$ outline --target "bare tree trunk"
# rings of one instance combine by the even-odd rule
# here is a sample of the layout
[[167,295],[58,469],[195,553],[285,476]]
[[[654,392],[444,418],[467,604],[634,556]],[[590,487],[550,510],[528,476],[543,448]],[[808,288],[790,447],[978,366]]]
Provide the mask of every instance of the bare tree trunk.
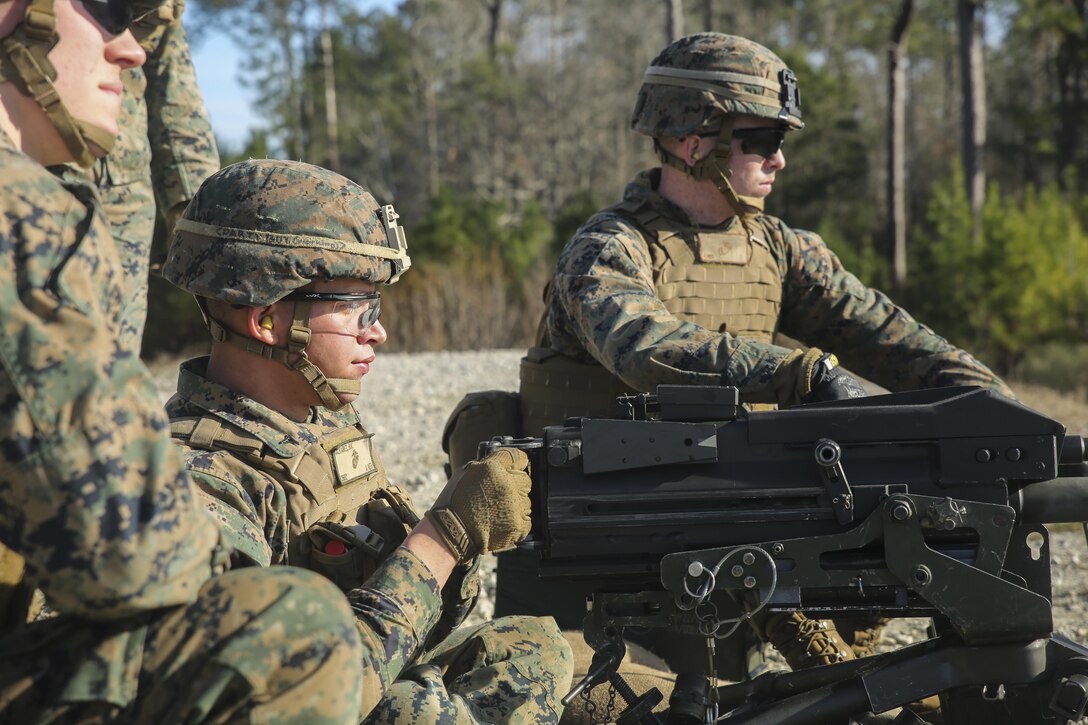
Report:
[[489,58],[494,61],[497,56],[497,47],[501,33],[501,25],[503,0],[483,0],[483,4],[489,19],[488,42]]
[[703,30],[707,32],[713,31],[713,0],[702,0]]
[[[1088,178],[1085,160],[1079,150],[1085,105],[1084,63],[1085,59],[1085,34],[1083,29],[1086,18],[1086,0],[1070,0],[1066,5],[1078,22],[1072,23],[1059,34],[1059,43],[1054,62],[1057,79],[1058,104],[1060,123],[1057,138],[1058,148],[1065,151],[1065,157],[1061,165],[1077,163],[1078,179]],[[1062,172],[1058,177],[1058,185],[1065,190],[1068,177]]]
[[678,39],[684,35],[683,0],[664,0],[666,11],[666,44]]
[[963,148],[962,153],[967,195],[972,211],[972,239],[976,241],[980,238],[982,209],[985,198],[985,186],[986,182],[983,158],[986,139],[986,107],[983,48],[983,24],[984,0],[958,0],[958,21],[961,74],[963,86],[962,102]]
[[422,103],[423,129],[426,152],[426,186],[428,197],[433,198],[438,194],[441,182],[439,160],[439,142],[438,81],[433,70],[434,59],[428,55],[430,46],[427,40],[431,29],[426,25],[436,21],[432,18],[413,24],[411,34],[417,45],[413,48],[411,64],[414,79],[418,86]]
[[327,162],[330,169],[339,173],[341,168],[339,145],[339,130],[337,108],[337,100],[332,40],[327,14],[328,6],[328,0],[323,0],[321,6],[321,46],[324,81],[326,133],[327,147]]
[[429,159],[427,177],[428,183],[427,187],[429,196],[433,198],[437,196],[440,188],[439,152],[438,123],[438,101],[435,83],[425,75],[422,80],[424,84],[424,112],[426,132],[427,150]]
[[904,58],[913,7],[913,0],[903,0],[889,39],[888,52],[888,134],[887,209],[889,252],[893,289],[898,296],[905,286],[907,269],[906,252],[906,211],[904,174],[905,158],[905,84]]
[[281,42],[288,79],[287,86],[291,133],[286,146],[290,157],[294,159],[301,159],[303,155],[303,114],[302,97],[298,75],[298,64],[296,60],[292,40],[292,33],[290,29],[291,22],[287,21],[282,31]]
[[559,149],[561,125],[558,121],[559,97],[559,58],[557,38],[557,19],[559,15],[559,3],[554,0],[548,2],[548,15],[547,56],[548,72],[544,90],[546,99],[545,112],[547,127],[545,134],[548,150],[547,158],[543,159],[542,170],[548,188],[545,208],[553,215],[558,208],[560,201],[560,159]]

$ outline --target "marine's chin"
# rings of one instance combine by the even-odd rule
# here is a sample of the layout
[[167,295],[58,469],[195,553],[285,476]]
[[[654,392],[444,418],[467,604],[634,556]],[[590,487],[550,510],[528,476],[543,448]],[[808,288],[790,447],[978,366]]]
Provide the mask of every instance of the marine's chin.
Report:
[[358,393],[339,392],[335,395],[341,403],[343,407],[347,407],[353,404],[360,396]]

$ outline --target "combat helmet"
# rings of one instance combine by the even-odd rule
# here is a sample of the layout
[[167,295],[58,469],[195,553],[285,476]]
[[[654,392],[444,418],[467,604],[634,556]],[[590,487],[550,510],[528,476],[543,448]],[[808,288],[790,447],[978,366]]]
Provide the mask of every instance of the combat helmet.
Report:
[[[89,123],[74,118],[63,104],[53,84],[58,72],[47,57],[59,40],[53,0],[29,0],[23,20],[5,37],[0,40],[0,80],[13,82],[21,93],[34,99],[43,110],[59,133],[69,151],[81,166],[90,166],[95,158],[90,143],[108,153],[114,145],[115,136]],[[83,7],[102,28],[114,35],[124,32],[139,16],[155,11],[164,0],[82,0]]]
[[[803,128],[796,76],[776,54],[758,43],[736,36],[707,32],[687,36],[671,43],[650,64],[645,73],[632,116],[631,126],[634,131],[654,138],[656,151],[661,161],[699,179],[711,178],[741,216],[745,210],[728,181],[730,145],[734,120],[739,114],[775,120],[791,130]],[[691,167],[662,147],[658,140],[663,137],[679,138],[716,131],[719,141],[713,153]]]
[[307,358],[311,301],[304,299],[291,300],[294,307],[287,348],[274,347],[228,329],[209,314],[206,300],[218,300],[233,305],[256,307],[271,305],[315,281],[348,278],[379,284],[393,284],[410,265],[404,234],[392,205],[381,206],[367,190],[347,178],[326,169],[301,162],[274,160],[248,160],[226,167],[205,180],[176,225],[170,250],[162,270],[164,278],[196,297],[214,341],[225,342],[271,360],[276,360],[305,376],[326,407],[335,410],[344,405],[336,393],[359,394],[359,380],[329,379]]

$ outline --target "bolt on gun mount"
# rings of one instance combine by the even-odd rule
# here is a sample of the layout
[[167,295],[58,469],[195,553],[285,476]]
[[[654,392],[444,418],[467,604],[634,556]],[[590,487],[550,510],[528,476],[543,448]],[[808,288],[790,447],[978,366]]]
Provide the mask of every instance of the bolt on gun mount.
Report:
[[586,617],[586,641],[599,650],[614,646],[624,627],[637,625],[722,638],[743,621],[736,609],[804,612],[819,617],[852,613],[933,617],[942,636],[888,655],[818,668],[819,672],[774,673],[717,690],[717,701],[731,712],[719,722],[827,722],[861,712],[879,712],[941,691],[945,722],[1016,723],[1079,719],[1088,705],[1088,650],[1053,633],[1048,533],[1043,523],[1088,520],[1088,489],[1083,438],[1066,435],[1063,425],[991,391],[969,387],[935,389],[758,412],[744,411],[733,388],[661,385],[655,394],[619,398],[616,419],[574,419],[545,431],[542,439],[495,438],[481,449],[512,445],[527,450],[533,465],[533,545],[540,554],[540,577],[586,580],[599,584]]

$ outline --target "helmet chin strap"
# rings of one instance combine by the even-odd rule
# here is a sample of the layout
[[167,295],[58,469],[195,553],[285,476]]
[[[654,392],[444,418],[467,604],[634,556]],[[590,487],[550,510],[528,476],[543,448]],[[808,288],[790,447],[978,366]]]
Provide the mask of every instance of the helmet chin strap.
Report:
[[323,406],[334,411],[339,410],[347,405],[337,394],[359,395],[362,381],[355,379],[326,377],[319,367],[308,358],[305,351],[312,334],[308,326],[311,304],[307,299],[294,302],[293,320],[286,348],[274,347],[254,338],[231,331],[211,316],[203,299],[197,299],[214,342],[224,342],[251,354],[282,363],[286,367],[301,374],[317,394]]
[[763,200],[752,197],[743,197],[737,194],[729,181],[731,174],[729,163],[731,155],[731,141],[734,119],[730,116],[725,116],[713,150],[707,157],[700,159],[690,166],[681,158],[665,149],[655,137],[654,147],[659,159],[662,163],[677,169],[698,181],[711,180],[719,192],[726,200],[748,233],[749,238],[754,237],[751,225],[752,217],[763,209]]
[[338,397],[337,393],[347,393],[358,395],[361,389],[361,381],[357,379],[327,378],[317,365],[310,361],[305,352],[305,348],[309,341],[312,333],[308,326],[311,304],[309,300],[294,301],[294,311],[287,351],[296,353],[299,357],[294,362],[282,361],[291,369],[300,372],[315,391],[325,407],[331,410],[339,410],[347,404]]
[[53,0],[30,0],[24,20],[6,37],[0,41],[0,81],[12,81],[23,94],[33,98],[46,114],[58,132],[75,161],[85,167],[91,166],[97,157],[94,146],[106,153],[112,150],[115,140],[114,136],[101,129],[74,118],[65,107],[53,83],[58,74],[47,55],[58,42]]

